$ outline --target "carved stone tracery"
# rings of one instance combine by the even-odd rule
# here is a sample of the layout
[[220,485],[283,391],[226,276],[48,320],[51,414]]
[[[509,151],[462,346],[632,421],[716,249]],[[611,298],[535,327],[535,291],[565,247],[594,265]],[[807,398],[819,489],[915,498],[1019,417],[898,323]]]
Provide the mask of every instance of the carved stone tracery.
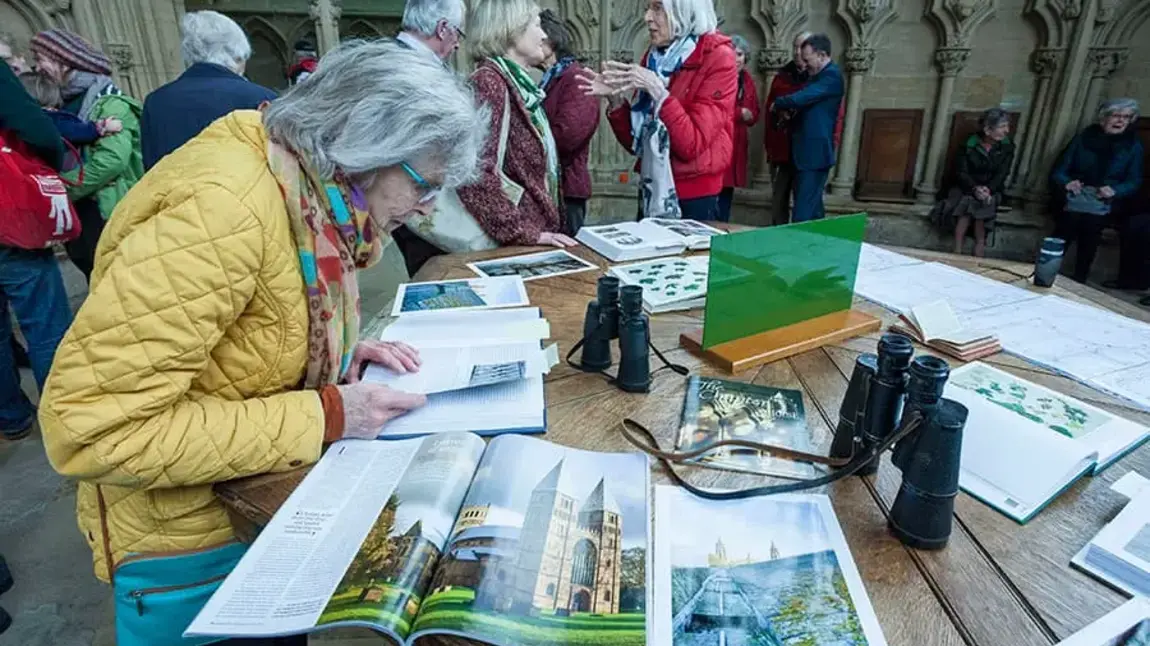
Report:
[[1125,66],[1129,57],[1129,50],[1125,48],[1090,48],[1088,55],[1089,72],[1092,78],[1108,78]]
[[1030,60],[1030,68],[1038,78],[1051,78],[1062,63],[1065,56],[1065,50],[1053,48],[1041,48],[1032,52]]
[[846,68],[849,73],[859,73],[864,74],[869,72],[873,67],[876,56],[876,49],[868,47],[851,47],[845,53],[844,59]]
[[780,48],[763,48],[758,53],[758,68],[760,72],[767,73],[776,72],[787,64],[792,59],[792,51]]
[[970,48],[974,33],[980,25],[995,13],[995,0],[930,0],[926,15],[932,20],[939,32],[944,48]]
[[846,27],[849,39],[849,47],[856,48],[874,48],[877,44],[878,32],[897,16],[897,11],[894,0],[837,0],[835,14]]
[[101,47],[111,61],[115,70],[119,72],[127,72],[134,64],[134,58],[132,49],[130,45],[121,43],[106,43]]
[[965,67],[970,55],[970,49],[966,48],[939,48],[935,53],[935,62],[943,77],[953,77],[958,75]]

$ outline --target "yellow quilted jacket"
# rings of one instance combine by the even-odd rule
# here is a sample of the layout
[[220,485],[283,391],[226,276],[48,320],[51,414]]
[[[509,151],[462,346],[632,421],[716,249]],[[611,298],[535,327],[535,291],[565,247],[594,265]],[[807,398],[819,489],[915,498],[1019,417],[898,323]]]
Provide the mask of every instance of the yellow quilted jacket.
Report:
[[81,480],[76,500],[79,525],[93,551],[97,577],[108,581],[96,489],[103,491],[113,563],[132,553],[149,553],[203,548],[231,540],[233,533],[224,509],[212,492],[212,484],[235,478],[293,469],[319,459],[324,427],[322,405],[315,391],[294,391],[305,372],[308,320],[304,286],[281,191],[266,162],[266,136],[257,111],[244,111],[225,116],[152,169],[118,204],[101,238],[89,295],[59,347],[38,410],[49,461],[59,473]]

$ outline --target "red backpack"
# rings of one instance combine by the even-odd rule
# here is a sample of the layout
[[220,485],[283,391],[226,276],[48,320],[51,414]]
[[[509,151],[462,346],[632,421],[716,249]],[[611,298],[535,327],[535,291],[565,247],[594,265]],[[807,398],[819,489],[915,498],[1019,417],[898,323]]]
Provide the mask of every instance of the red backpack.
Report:
[[81,225],[76,212],[67,195],[65,182],[58,173],[32,153],[24,143],[9,131],[0,130],[0,245],[28,249],[41,249],[74,239],[80,234]]

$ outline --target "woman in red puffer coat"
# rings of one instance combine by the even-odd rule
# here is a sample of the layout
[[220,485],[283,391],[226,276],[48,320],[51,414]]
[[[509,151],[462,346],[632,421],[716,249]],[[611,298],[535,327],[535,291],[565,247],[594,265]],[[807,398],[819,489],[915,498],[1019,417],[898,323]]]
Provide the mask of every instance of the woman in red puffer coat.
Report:
[[610,99],[608,119],[619,142],[640,158],[636,166],[641,176],[640,214],[644,217],[681,217],[702,220],[718,219],[718,200],[732,155],[734,123],[731,116],[735,108],[738,79],[734,49],[728,37],[716,31],[717,20],[712,0],[650,0],[645,15],[651,44],[639,65],[608,61],[600,73],[588,72],[582,77],[585,92]]

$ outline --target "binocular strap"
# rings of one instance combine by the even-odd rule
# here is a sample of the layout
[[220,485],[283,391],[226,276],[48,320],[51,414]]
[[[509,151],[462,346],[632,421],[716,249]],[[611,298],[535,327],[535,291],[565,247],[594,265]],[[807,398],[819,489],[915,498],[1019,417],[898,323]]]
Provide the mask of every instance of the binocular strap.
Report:
[[[654,436],[646,427],[629,418],[622,419],[621,431],[625,439],[637,448],[660,462],[673,482],[695,495],[706,499],[719,500],[741,499],[750,497],[800,491],[830,484],[853,474],[891,447],[898,441],[917,430],[923,423],[923,417],[916,412],[882,443],[859,455],[854,454],[849,458],[832,458],[772,445],[742,440],[721,440],[690,451],[663,451]],[[724,446],[742,447],[764,452],[776,457],[817,463],[840,468],[822,477],[777,485],[762,486],[739,490],[718,491],[699,488],[685,480],[678,470],[677,465]]]
[[[663,363],[663,367],[658,369],[667,368],[683,376],[689,375],[689,369],[680,364],[671,363],[658,349],[650,340],[648,335],[648,346]],[[578,370],[583,370],[581,365],[575,363],[572,359],[575,354],[585,345],[587,338],[583,337],[570,349],[565,359],[569,366]],[[597,371],[613,381],[615,378],[604,371]]]

